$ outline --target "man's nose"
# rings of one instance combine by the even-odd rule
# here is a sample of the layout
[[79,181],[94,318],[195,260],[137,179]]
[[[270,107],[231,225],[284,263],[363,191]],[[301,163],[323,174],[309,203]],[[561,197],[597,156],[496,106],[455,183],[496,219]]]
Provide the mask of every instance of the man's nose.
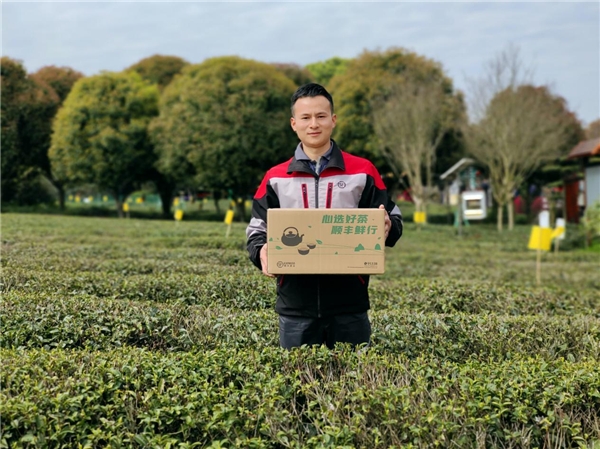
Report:
[[309,127],[314,128],[318,126],[318,122],[316,117],[314,117],[310,119]]

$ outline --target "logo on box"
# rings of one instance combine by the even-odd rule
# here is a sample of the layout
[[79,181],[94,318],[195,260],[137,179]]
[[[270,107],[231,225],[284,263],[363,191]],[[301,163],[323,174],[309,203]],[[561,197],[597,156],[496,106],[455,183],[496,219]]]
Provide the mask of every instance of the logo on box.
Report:
[[277,263],[277,267],[280,268],[294,268],[295,266],[295,262],[290,262],[278,261]]

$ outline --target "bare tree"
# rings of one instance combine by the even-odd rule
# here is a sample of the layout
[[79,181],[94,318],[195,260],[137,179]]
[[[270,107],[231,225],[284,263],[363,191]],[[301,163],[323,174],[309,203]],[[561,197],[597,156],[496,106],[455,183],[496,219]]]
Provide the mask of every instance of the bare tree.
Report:
[[543,163],[558,158],[568,136],[566,110],[563,99],[552,95],[548,87],[534,87],[529,82],[531,71],[524,67],[517,47],[510,46],[487,65],[484,77],[472,83],[471,112],[474,122],[465,128],[465,133],[468,151],[477,159],[489,168],[493,196],[498,206],[497,223],[499,232],[503,227],[503,207],[507,206],[509,229],[513,229],[514,223],[513,192],[531,173]]
[[415,79],[405,79],[388,86],[386,95],[379,98],[372,104],[374,129],[382,148],[382,152],[397,177],[407,176],[411,187],[411,195],[415,203],[416,211],[425,211],[428,187],[432,186],[432,168],[435,162],[436,150],[445,134],[452,128],[459,114],[459,104],[454,96],[448,95],[448,89],[441,80],[424,81]]

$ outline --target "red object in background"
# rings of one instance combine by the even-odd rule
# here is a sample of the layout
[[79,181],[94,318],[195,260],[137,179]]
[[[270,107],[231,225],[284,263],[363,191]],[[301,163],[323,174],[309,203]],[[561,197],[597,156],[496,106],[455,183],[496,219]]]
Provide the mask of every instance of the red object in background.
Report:
[[403,192],[398,195],[398,200],[402,201],[411,202],[412,204],[413,200],[408,190],[404,190]]
[[542,196],[538,196],[533,199],[533,200],[531,204],[531,212],[533,216],[537,216],[542,210],[546,210],[547,208],[548,207],[544,207],[544,199]]
[[515,197],[513,201],[514,209],[515,214],[525,214],[524,203],[520,195],[519,195]]
[[571,181],[565,182],[565,192],[566,214],[566,218],[567,222],[572,223],[579,223],[579,208],[577,203],[579,191],[579,180],[575,180]]

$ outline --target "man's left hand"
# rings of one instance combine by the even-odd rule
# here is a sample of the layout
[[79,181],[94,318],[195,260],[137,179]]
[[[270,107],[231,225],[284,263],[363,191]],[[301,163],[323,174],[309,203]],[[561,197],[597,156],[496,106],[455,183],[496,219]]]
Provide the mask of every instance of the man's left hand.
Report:
[[[388,236],[392,225],[389,215],[386,209],[385,220],[385,238],[387,239]],[[385,210],[385,209],[384,205],[380,205],[379,208]]]

